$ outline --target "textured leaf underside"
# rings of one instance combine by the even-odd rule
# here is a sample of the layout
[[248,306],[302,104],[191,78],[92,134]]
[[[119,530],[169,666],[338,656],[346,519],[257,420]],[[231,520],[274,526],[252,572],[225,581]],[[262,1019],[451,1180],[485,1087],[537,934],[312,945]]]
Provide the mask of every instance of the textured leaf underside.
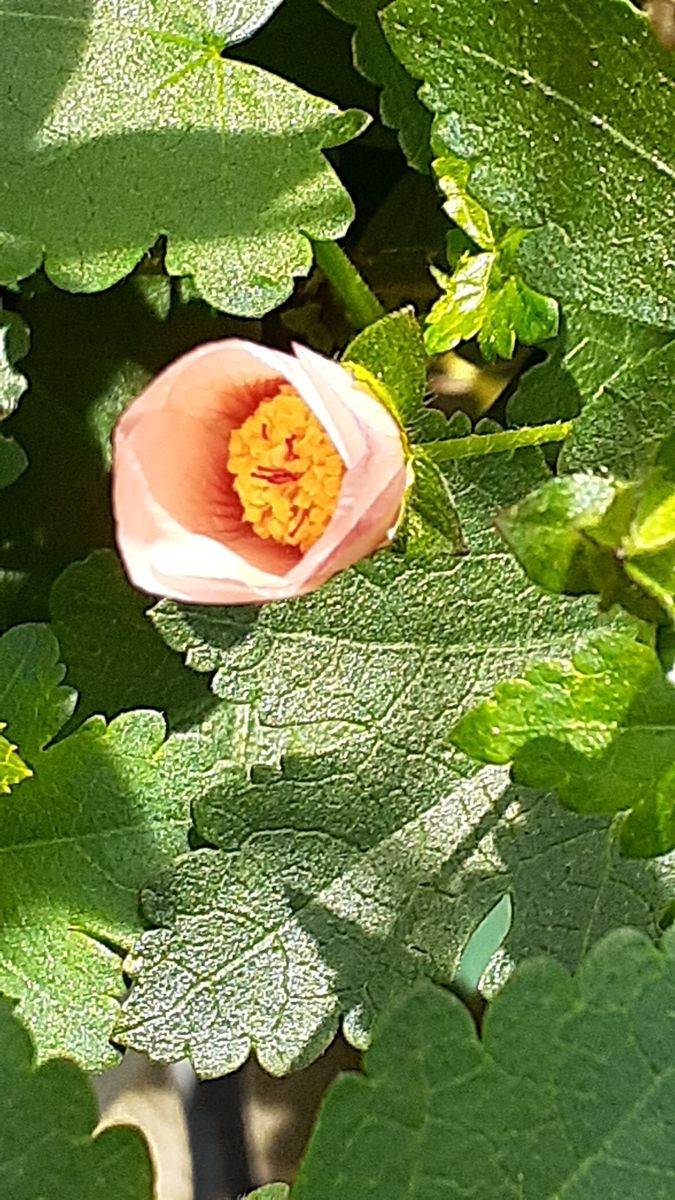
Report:
[[327,1046],[343,1013],[346,1032],[356,1046],[368,1043],[373,1016],[393,993],[421,974],[450,979],[470,933],[506,890],[513,894],[515,916],[504,967],[536,950],[552,950],[573,967],[587,946],[618,920],[650,929],[664,896],[667,867],[620,863],[606,820],[589,823],[562,811],[547,796],[512,789],[502,768],[479,772],[446,744],[452,722],[499,678],[546,646],[571,647],[594,620],[585,603],[546,598],[529,586],[491,527],[502,496],[512,498],[546,475],[536,450],[451,468],[448,475],[471,552],[465,559],[441,555],[421,566],[387,552],[341,576],[302,601],[253,610],[159,607],[154,618],[165,638],[199,670],[214,671],[213,688],[224,704],[202,724],[202,734],[231,749],[193,810],[198,833],[212,847],[188,854],[145,893],[146,916],[156,928],[140,938],[126,965],[135,982],[118,1026],[117,1038],[162,1060],[190,1055],[201,1074],[215,1075],[241,1064],[253,1045],[264,1067],[279,1073],[306,1062]]

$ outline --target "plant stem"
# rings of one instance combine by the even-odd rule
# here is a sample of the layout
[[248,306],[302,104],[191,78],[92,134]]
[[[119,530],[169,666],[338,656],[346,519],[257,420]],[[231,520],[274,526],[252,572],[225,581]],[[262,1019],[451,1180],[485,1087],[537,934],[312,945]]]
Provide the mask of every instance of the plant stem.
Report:
[[473,434],[453,439],[420,445],[418,448],[435,461],[442,462],[465,458],[480,457],[496,453],[561,441],[569,437],[574,422],[568,421],[493,433]]
[[329,241],[312,241],[316,263],[328,281],[331,288],[344,309],[348,318],[359,332],[386,314],[385,310],[351,261],[337,243]]

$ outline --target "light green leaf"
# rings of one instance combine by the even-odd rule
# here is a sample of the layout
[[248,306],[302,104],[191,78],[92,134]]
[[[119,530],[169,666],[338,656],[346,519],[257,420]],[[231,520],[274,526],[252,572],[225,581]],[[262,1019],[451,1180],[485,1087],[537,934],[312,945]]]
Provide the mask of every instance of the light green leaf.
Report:
[[471,167],[469,163],[454,155],[446,155],[434,161],[433,166],[438,185],[444,198],[443,209],[453,223],[457,225],[477,247],[493,251],[497,248],[489,213],[472,197],[468,190],[468,183]]
[[429,116],[416,97],[416,85],[394,56],[383,34],[378,16],[389,0],[320,0],[334,15],[356,27],[353,44],[354,61],[357,68],[369,81],[382,89],[380,112],[382,120],[385,125],[398,131],[400,145],[410,165],[421,172],[428,172],[431,154],[429,142],[431,125]]
[[[14,411],[27,386],[27,381],[16,366],[17,361],[24,357],[28,351],[29,339],[27,328],[18,315],[0,310],[0,420],[4,419]],[[16,480],[26,467],[28,461],[22,447],[12,439],[0,435],[0,489],[8,486]]]
[[[102,0],[55,0],[50,12],[34,2],[0,10],[1,67],[6,84],[0,118],[3,134],[0,169],[4,184],[0,209],[0,282],[11,284],[44,264],[48,275],[59,287],[88,291],[106,288],[127,274],[161,234],[167,237],[166,263],[171,274],[193,276],[200,294],[217,307],[241,315],[260,315],[282,302],[292,290],[294,276],[308,272],[312,258],[309,238],[332,239],[344,233],[352,216],[352,204],[320,151],[354,137],[364,126],[364,115],[341,110],[258,68],[227,58],[227,46],[248,35],[278,7],[279,0],[133,0],[122,9]],[[40,79],[32,69],[37,46],[40,50]],[[41,196],[40,205],[25,205],[25,195]]]
[[139,932],[138,893],[141,886],[187,845],[191,801],[204,787],[204,765],[210,754],[207,743],[195,735],[165,739],[165,727],[161,715],[151,710],[124,714],[107,726],[101,718],[92,718],[68,737],[52,742],[75,704],[72,689],[63,687],[56,640],[44,625],[17,626],[0,639],[0,714],[32,775],[0,802],[0,990],[18,1000],[20,1014],[34,1036],[40,1058],[64,1052],[97,1071],[114,1062],[117,1055],[108,1041],[124,986],[121,953]]
[[[26,778],[30,777],[32,773],[16,752],[16,747],[4,737],[0,735],[0,796],[10,792],[11,788]],[[5,729],[5,723],[0,722],[0,730]]]
[[650,647],[634,642],[626,635],[606,633],[592,640],[569,661],[548,660],[530,668],[523,677],[498,684],[492,700],[486,700],[460,720],[452,734],[453,743],[475,758],[501,764],[513,760],[514,780],[532,787],[556,788],[562,802],[582,813],[628,812],[620,832],[624,852],[641,856],[661,854],[675,847],[675,686],[664,675],[659,659]]
[[287,1200],[290,1193],[290,1189],[288,1185],[283,1183],[276,1183],[274,1184],[268,1184],[248,1194],[246,1200]]
[[[557,419],[566,420],[576,416],[586,404],[603,409],[605,391],[620,396],[626,384],[630,389],[633,376],[644,377],[644,364],[649,361],[651,353],[667,343],[670,335],[645,325],[589,310],[585,305],[565,304],[559,337],[548,346],[548,358],[525,372],[507,407],[509,423],[517,425],[537,424]],[[592,469],[596,461],[575,459],[575,467],[570,456],[568,469]],[[620,409],[614,413],[617,421],[623,422]]]
[[54,1061],[36,1068],[30,1037],[14,1016],[9,1001],[0,998],[0,1193],[5,1200],[37,1200],[38,1196],[56,1200],[96,1200],[114,1194],[116,1200],[150,1200],[154,1194],[150,1156],[143,1138],[136,1129],[114,1127],[95,1134],[98,1118],[96,1098],[84,1074],[70,1061]]
[[474,0],[396,0],[381,14],[384,31],[395,54],[411,73],[424,82],[420,98],[435,114],[435,148],[470,161],[469,191],[482,205],[512,226],[535,231],[523,240],[517,257],[529,285],[565,301],[581,301],[592,308],[664,328],[675,328],[675,273],[672,268],[672,232],[675,213],[675,124],[671,118],[675,60],[655,39],[645,16],[624,0],[609,0],[601,5],[575,0],[565,4],[533,4],[528,0]]
[[462,554],[467,552],[453,496],[441,468],[421,448],[413,452],[413,464],[414,480],[406,505],[403,527],[399,534],[399,543],[408,558],[433,560],[443,553]]
[[426,391],[426,357],[421,330],[413,310],[408,308],[385,316],[368,327],[349,344],[343,356],[344,365],[365,368],[369,375],[384,391],[401,424],[413,427],[422,410]]
[[652,469],[630,484],[606,475],[572,475],[551,479],[522,501],[499,515],[497,527],[531,579],[549,591],[577,595],[596,592],[605,608],[617,602],[636,615],[648,621],[675,621],[675,437],[666,440]]
[[501,497],[519,494],[545,473],[535,450],[450,468],[448,478],[471,553],[462,559],[445,554],[421,565],[384,552],[299,601],[250,609],[187,608],[161,603],[154,618],[165,638],[198,670],[216,672],[212,686],[224,704],[201,728],[220,749],[220,765],[193,808],[197,832],[212,849],[193,850],[145,893],[145,912],[154,928],[139,939],[126,965],[134,984],[118,1025],[117,1039],[163,1060],[190,1056],[202,1075],[216,1075],[240,1065],[253,1046],[266,1069],[278,1073],[307,1062],[327,1046],[343,1013],[345,1034],[356,1046],[368,1043],[373,1016],[394,992],[421,974],[450,980],[469,936],[507,890],[513,894],[514,918],[504,966],[538,949],[552,950],[573,966],[587,945],[618,921],[651,929],[669,890],[669,866],[619,863],[607,821],[590,824],[561,810],[545,796],[509,788],[504,769],[479,772],[447,745],[447,731],[464,710],[535,653],[569,652],[592,620],[585,603],[550,600],[525,584],[491,528]]
[[652,464],[664,436],[675,429],[675,339],[660,347],[656,347],[636,361],[632,357],[613,380],[591,398],[574,426],[572,434],[561,455],[560,466],[562,470],[575,472],[604,469],[627,479],[643,471]]
[[93,554],[84,562],[70,564],[54,584],[50,598],[52,625],[68,668],[69,679],[79,692],[78,723],[98,712],[110,720],[121,711],[143,706],[165,711],[169,727],[188,724],[215,704],[215,700],[204,678],[183,669],[177,657],[168,650],[145,615],[151,604],[150,598],[130,586],[115,553],[104,550]]
[[670,1015],[675,1001],[675,939],[668,933],[660,949],[630,930],[613,933],[590,952],[573,979],[554,961],[542,959],[523,965],[488,1009],[480,1039],[469,1013],[455,997],[430,986],[421,986],[391,1008],[382,1019],[365,1062],[365,1076],[347,1073],[334,1084],[325,1100],[305,1158],[290,1194],[294,1200],[371,1200],[405,1195],[408,1200],[455,1200],[472,1194],[489,1200],[596,1200],[613,1196],[669,1200],[675,1192],[675,1161],[669,1127],[674,1098],[675,1027]]
[[488,362],[512,357],[517,339],[527,346],[554,337],[558,330],[558,302],[531,290],[514,271],[516,251],[522,237],[518,231],[509,231],[496,241],[488,215],[464,190],[469,167],[460,159],[436,160],[435,170],[447,172],[438,180],[448,199],[443,207],[486,252],[473,255],[469,252],[463,254],[451,278],[432,269],[432,273],[445,292],[427,315],[426,346],[429,353],[442,353],[477,335],[481,351]]

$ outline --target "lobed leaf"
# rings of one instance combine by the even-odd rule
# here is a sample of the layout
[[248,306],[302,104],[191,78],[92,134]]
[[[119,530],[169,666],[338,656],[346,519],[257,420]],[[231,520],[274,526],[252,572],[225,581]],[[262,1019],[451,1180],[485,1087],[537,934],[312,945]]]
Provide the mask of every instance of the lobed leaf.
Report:
[[379,15],[389,0],[321,0],[327,9],[341,19],[355,26],[353,45],[354,62],[358,70],[371,82],[382,89],[380,108],[381,119],[386,126],[397,130],[401,147],[410,165],[419,171],[428,172],[430,160],[430,117],[417,98],[415,83],[394,56],[382,32]]
[[378,1200],[383,1196],[405,1195],[411,1200],[457,1200],[473,1193],[494,1200],[588,1200],[612,1196],[669,1200],[675,1187],[675,1163],[669,1126],[675,1092],[673,1061],[675,1035],[670,1015],[675,997],[675,939],[668,933],[660,949],[635,932],[624,930],[611,934],[591,950],[572,979],[556,962],[544,958],[522,965],[487,1010],[480,1041],[468,1012],[455,997],[426,984],[397,1002],[382,1019],[365,1062],[365,1075],[345,1074],[330,1089],[290,1196],[294,1200]]
[[504,764],[513,760],[513,778],[526,786],[556,789],[562,802],[582,813],[627,813],[621,829],[621,843],[625,853],[644,856],[661,854],[675,847],[675,687],[665,675],[655,651],[625,635],[604,633],[576,652],[570,661],[548,660],[531,667],[524,676],[497,685],[493,699],[484,701],[460,720],[452,732],[452,743],[480,761]]
[[[276,10],[280,0],[132,0],[121,8],[107,0],[51,0],[48,12],[41,0],[28,0],[27,4],[0,9],[0,64],[6,84],[0,115],[3,132],[0,167],[4,183],[0,208],[0,283],[13,284],[43,266],[59,288],[88,291],[105,289],[128,273],[161,235],[167,237],[166,264],[172,274],[193,277],[198,292],[216,307],[240,315],[261,315],[282,302],[291,292],[295,275],[308,273],[312,259],[310,239],[332,239],[344,234],[353,214],[352,205],[321,151],[354,137],[364,126],[364,114],[341,110],[260,69],[227,57],[228,46],[247,36]],[[32,67],[37,46],[40,53],[39,81]],[[25,205],[26,195],[42,197],[39,205]]]
[[57,641],[46,626],[28,625],[13,628],[0,639],[0,708],[9,736],[32,773],[0,803],[0,990],[18,1001],[18,1010],[35,1039],[39,1058],[66,1053],[90,1069],[99,1070],[115,1062],[117,1055],[108,1040],[124,988],[121,953],[139,932],[138,893],[142,885],[187,846],[191,801],[203,787],[211,750],[196,736],[176,736],[165,741],[165,725],[160,713],[145,711],[125,713],[107,726],[100,716],[92,718],[67,737],[54,741],[74,708],[75,692],[62,684],[64,669],[59,662]]
[[[586,404],[602,406],[605,391],[618,396],[634,377],[649,378],[645,366],[652,353],[668,342],[670,334],[622,318],[592,311],[583,304],[565,304],[559,336],[548,347],[548,358],[525,371],[507,406],[509,424],[526,425],[576,417]],[[621,421],[621,412],[618,408],[614,416]]]
[[0,1193],[7,1200],[36,1200],[37,1196],[56,1200],[94,1200],[110,1194],[113,1179],[117,1200],[150,1200],[154,1194],[151,1162],[146,1144],[137,1129],[114,1127],[95,1134],[98,1117],[95,1093],[82,1073],[73,1063],[62,1059],[36,1067],[31,1039],[13,1013],[11,1003],[0,998]]
[[420,975],[450,980],[470,934],[506,891],[512,893],[515,915],[504,967],[539,948],[557,952],[573,966],[587,946],[618,921],[651,929],[671,887],[669,864],[621,864],[607,820],[590,823],[560,811],[545,795],[509,788],[504,770],[477,771],[447,744],[447,730],[465,709],[544,647],[570,650],[593,620],[584,603],[548,599],[527,585],[495,536],[491,522],[501,498],[522,492],[544,473],[536,450],[450,467],[448,477],[471,553],[462,559],[446,554],[419,563],[384,552],[299,601],[246,610],[158,605],[154,620],[167,641],[197,670],[215,672],[212,687],[223,703],[200,727],[220,750],[218,768],[194,806],[195,829],[205,846],[186,855],[145,892],[145,911],[152,928],[138,940],[126,966],[134,982],[117,1027],[117,1039],[162,1060],[190,1056],[201,1075],[216,1075],[237,1067],[254,1047],[264,1068],[278,1074],[312,1060],[332,1039],[342,1013],[347,1038],[358,1047],[367,1044],[374,1016],[399,989]]

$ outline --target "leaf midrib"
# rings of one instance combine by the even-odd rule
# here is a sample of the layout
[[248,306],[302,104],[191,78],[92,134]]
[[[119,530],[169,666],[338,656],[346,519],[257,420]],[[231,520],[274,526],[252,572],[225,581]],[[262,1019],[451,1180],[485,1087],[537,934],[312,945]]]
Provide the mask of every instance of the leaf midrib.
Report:
[[[439,53],[439,57],[448,57],[448,46],[467,57],[484,63],[508,76],[514,77],[529,87],[533,86],[545,97],[572,111],[591,125],[605,132],[615,141],[643,161],[660,175],[665,175],[675,181],[675,168],[655,155],[651,155],[644,147],[630,139],[605,118],[591,112],[576,101],[560,92],[526,70],[506,65],[488,53],[471,47],[467,42],[459,42],[450,38],[442,39],[433,34],[425,35],[423,40],[415,30],[395,20],[393,25],[401,35],[417,42],[426,54],[431,44]],[[424,79],[424,86],[429,89],[438,87],[437,83]],[[441,108],[435,111],[445,111]]]

